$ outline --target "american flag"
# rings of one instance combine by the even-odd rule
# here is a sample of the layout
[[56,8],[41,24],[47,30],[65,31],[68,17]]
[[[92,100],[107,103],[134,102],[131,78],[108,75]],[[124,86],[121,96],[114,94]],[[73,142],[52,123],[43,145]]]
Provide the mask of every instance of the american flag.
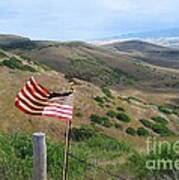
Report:
[[15,100],[15,106],[25,113],[27,114],[34,115],[38,115],[58,118],[59,120],[63,120],[67,121],[68,120],[72,120],[73,110],[73,96],[72,92],[60,93],[50,92],[45,88],[36,82],[35,78],[31,77],[21,89],[18,93]]

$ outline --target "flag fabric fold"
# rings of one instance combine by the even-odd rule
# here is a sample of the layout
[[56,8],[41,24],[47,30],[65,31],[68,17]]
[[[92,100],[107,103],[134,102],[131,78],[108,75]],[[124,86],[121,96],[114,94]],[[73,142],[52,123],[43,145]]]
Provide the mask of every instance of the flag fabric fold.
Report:
[[60,120],[72,120],[73,112],[73,96],[72,92],[60,93],[51,92],[47,89],[37,83],[34,77],[31,77],[21,89],[16,96],[15,102],[15,106],[25,113],[28,114],[32,115],[45,116],[57,118]]

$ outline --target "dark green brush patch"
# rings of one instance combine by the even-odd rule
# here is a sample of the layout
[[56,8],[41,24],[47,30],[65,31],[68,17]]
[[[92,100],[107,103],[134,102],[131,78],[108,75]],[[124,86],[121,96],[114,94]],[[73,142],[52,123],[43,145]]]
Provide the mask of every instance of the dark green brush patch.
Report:
[[99,106],[103,108],[105,106],[108,108],[110,108],[110,104],[106,104],[106,103],[110,103],[111,101],[105,96],[97,96],[93,99],[98,103]]
[[137,97],[133,96],[128,97],[129,100],[133,100],[138,102],[143,103],[143,101]]
[[172,114],[173,112],[173,110],[172,109],[165,106],[160,106],[158,107],[159,111],[160,111],[167,114]]
[[116,111],[123,111],[124,113],[125,109],[122,107],[118,106],[116,109],[118,110]]
[[157,116],[150,118],[157,123],[159,123],[165,125],[169,122],[164,118],[160,116]]
[[166,114],[174,114],[178,116],[179,116],[179,107],[174,105],[166,104],[168,105],[162,105],[158,106],[159,111],[160,111]]
[[178,117],[179,115],[179,106],[175,105],[168,104],[166,105],[165,106],[171,109],[173,114],[177,115]]
[[96,114],[92,114],[90,117],[91,122],[93,122],[106,127],[111,127],[112,125],[110,122],[109,118],[107,117],[100,116]]
[[104,101],[103,97],[97,96],[93,99],[99,103],[102,103],[103,105]]
[[11,69],[18,69],[24,71],[36,72],[36,70],[30,66],[29,65],[25,65],[18,59],[14,57],[11,58],[7,60],[7,59],[2,61],[1,64],[2,65],[9,67]]
[[140,122],[146,127],[151,129],[153,127],[153,123],[151,121],[144,119],[140,119]]
[[146,137],[150,135],[147,129],[143,128],[144,127],[139,127],[136,132],[138,136],[142,136]]
[[155,123],[155,124],[149,121],[150,120],[141,119],[140,121],[144,126],[153,130],[153,132],[154,132],[160,135],[161,136],[171,136],[176,134],[171,130],[164,124],[159,123]]
[[154,124],[152,128],[153,131],[161,135],[162,136],[171,136],[176,134],[167,127],[163,125],[159,124]]
[[126,133],[132,136],[135,136],[136,134],[136,132],[134,128],[130,127],[128,127],[125,131]]
[[112,118],[116,117],[117,113],[115,111],[111,110],[107,112],[106,115]]
[[123,129],[122,125],[118,123],[114,123],[114,127],[117,129],[123,130],[121,129]]
[[103,86],[102,91],[107,97],[112,98],[113,98],[111,91],[106,87],[104,87]]
[[116,118],[121,121],[124,122],[128,123],[129,122],[131,121],[130,117],[126,114],[122,112],[118,112],[116,115]]
[[7,56],[4,52],[0,51],[0,59],[4,58],[8,57]]

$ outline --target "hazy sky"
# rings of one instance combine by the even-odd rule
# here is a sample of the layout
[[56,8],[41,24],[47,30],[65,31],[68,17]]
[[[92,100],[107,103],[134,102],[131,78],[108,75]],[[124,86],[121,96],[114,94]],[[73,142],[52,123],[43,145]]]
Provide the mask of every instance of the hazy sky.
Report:
[[30,37],[34,39],[56,39],[60,40],[81,39],[97,39],[115,36],[119,35],[123,33],[153,30],[173,28],[179,26],[179,0],[0,0],[0,33],[18,34]]

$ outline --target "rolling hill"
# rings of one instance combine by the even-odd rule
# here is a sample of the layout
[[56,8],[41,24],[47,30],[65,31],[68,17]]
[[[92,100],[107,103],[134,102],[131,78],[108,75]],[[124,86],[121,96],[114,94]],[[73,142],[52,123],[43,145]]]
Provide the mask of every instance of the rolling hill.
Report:
[[[145,168],[144,160],[150,157],[145,154],[146,138],[154,136],[161,140],[166,139],[171,142],[178,138],[179,122],[179,73],[178,69],[168,68],[155,65],[152,63],[143,61],[132,54],[128,44],[128,50],[124,51],[124,49],[116,52],[108,47],[100,47],[82,42],[67,42],[31,41],[21,43],[16,46],[15,39],[10,39],[8,46],[4,45],[6,40],[1,44],[0,57],[0,129],[3,133],[12,135],[25,132],[26,136],[21,136],[17,135],[10,141],[10,150],[13,152],[11,157],[5,150],[5,147],[9,148],[7,140],[8,136],[0,135],[0,157],[6,157],[0,168],[3,169],[0,178],[5,171],[4,169],[11,168],[11,176],[26,177],[30,180],[31,170],[31,151],[28,149],[30,145],[27,135],[31,135],[34,131],[44,131],[52,140],[48,141],[50,157],[49,162],[49,179],[57,179],[59,176],[59,167],[62,162],[64,142],[65,127],[65,123],[49,118],[28,116],[18,111],[14,106],[14,99],[18,91],[29,77],[33,75],[39,83],[51,90],[58,91],[63,91],[70,88],[69,80],[75,81],[75,89],[74,116],[72,126],[72,136],[71,149],[72,153],[80,159],[80,162],[70,156],[70,172],[69,179],[91,179],[92,176],[95,180],[115,178],[129,180],[144,178],[149,179],[153,179],[153,173]],[[142,55],[147,51],[155,51],[154,45],[149,45],[144,51],[142,47],[136,47],[136,51],[140,51]],[[164,171],[158,171],[154,178],[162,179],[164,172],[168,178],[173,176],[169,173]],[[21,166],[25,168],[19,176],[18,170]],[[157,51],[164,51],[165,48],[156,46]],[[88,164],[94,164],[95,163],[96,169]],[[2,176],[7,178],[9,174]]]
[[166,67],[178,69],[179,67],[179,50],[175,49],[172,49],[168,47],[164,47],[157,45],[141,41],[135,40],[136,41],[132,41],[118,42],[105,45],[105,47],[118,52],[125,52],[129,55],[136,58],[141,60],[141,61],[156,65],[164,67]]
[[109,46],[105,47],[96,46],[82,42],[64,42],[36,41],[29,41],[26,45],[22,44],[22,47],[16,46],[9,48],[6,46],[0,46],[2,48],[26,58],[32,60],[42,63],[59,72],[64,73],[67,78],[78,78],[95,84],[101,86],[114,86],[117,88],[128,85],[144,87],[164,87],[169,88],[167,87],[178,88],[179,71],[175,70],[178,66],[178,51],[170,50],[170,49],[143,42],[134,41],[132,42],[125,42],[117,45],[113,44],[111,45],[113,50]]

